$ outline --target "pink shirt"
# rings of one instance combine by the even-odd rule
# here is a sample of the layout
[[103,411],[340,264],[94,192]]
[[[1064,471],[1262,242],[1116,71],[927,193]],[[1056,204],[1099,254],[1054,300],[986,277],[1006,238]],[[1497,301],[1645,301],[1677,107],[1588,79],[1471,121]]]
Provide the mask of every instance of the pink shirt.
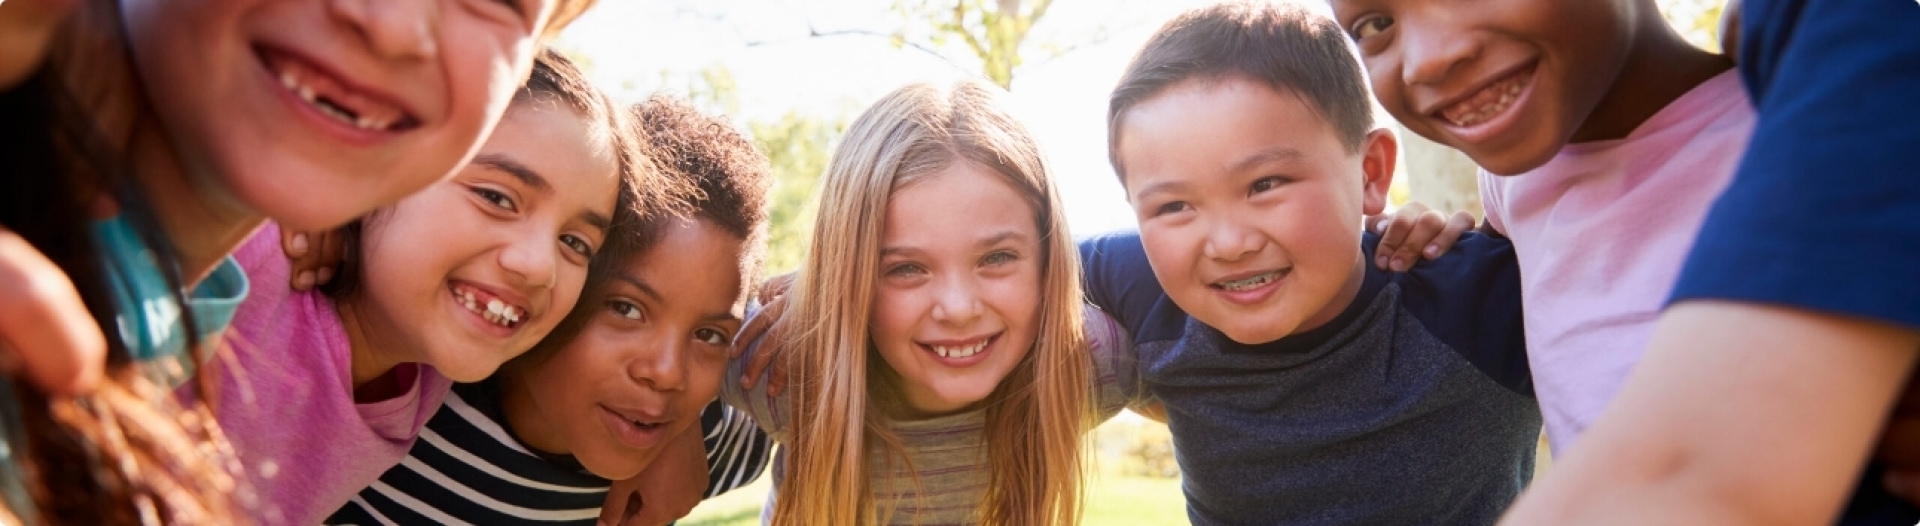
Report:
[[1521,268],[1529,360],[1550,443],[1555,454],[1565,451],[1610,402],[1641,354],[1709,206],[1729,182],[1754,126],[1754,112],[1737,75],[1732,70],[1710,79],[1668,105],[1624,139],[1570,144],[1539,169],[1515,176],[1479,175],[1487,220],[1514,241]]
[[[215,360],[204,368],[205,373],[217,375],[215,398],[216,415],[261,499],[260,521],[265,524],[317,524],[405,457],[418,433],[449,392],[451,382],[427,365],[406,364],[398,371],[407,386],[403,395],[373,403],[355,404],[352,395],[349,340],[333,303],[319,292],[296,292],[288,289],[289,264],[281,252],[278,227],[270,223],[250,238],[234,256],[256,286],[238,309],[226,338],[234,360]],[[190,385],[179,393],[191,397]]]

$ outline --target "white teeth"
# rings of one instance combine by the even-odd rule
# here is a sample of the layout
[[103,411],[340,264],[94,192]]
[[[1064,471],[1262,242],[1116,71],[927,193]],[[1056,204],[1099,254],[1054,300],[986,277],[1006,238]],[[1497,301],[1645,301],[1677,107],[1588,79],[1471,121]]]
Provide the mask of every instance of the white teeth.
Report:
[[507,304],[498,299],[490,299],[484,305],[479,303],[471,291],[461,290],[455,292],[456,301],[470,311],[479,315],[488,322],[505,327],[509,327],[519,322],[525,313],[523,309]]
[[279,76],[279,80],[285,87],[294,92],[303,100],[320,111],[324,114],[361,129],[372,130],[385,130],[394,122],[374,119],[370,117],[350,115],[341,108],[330,103],[321,101],[314,90],[310,87],[300,83],[294,73],[290,71],[282,71]]
[[981,351],[987,345],[988,341],[983,341],[972,345],[960,347],[931,346],[934,351],[941,357],[947,357],[962,358],[969,357]]
[[1274,271],[1238,280],[1234,280],[1219,282],[1218,286],[1224,289],[1234,291],[1247,289],[1263,285],[1272,281],[1278,276],[1278,272]]

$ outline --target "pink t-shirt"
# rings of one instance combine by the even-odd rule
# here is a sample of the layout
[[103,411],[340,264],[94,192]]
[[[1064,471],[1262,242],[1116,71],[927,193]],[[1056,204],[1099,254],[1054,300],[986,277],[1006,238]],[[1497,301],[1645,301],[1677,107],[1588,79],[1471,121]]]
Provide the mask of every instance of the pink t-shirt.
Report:
[[[398,372],[406,386],[402,395],[373,403],[355,404],[352,395],[349,342],[340,317],[329,299],[317,292],[295,292],[288,288],[289,265],[279,245],[279,229],[270,223],[250,238],[234,256],[256,286],[240,306],[225,340],[235,359],[209,362],[202,371],[218,376],[214,389],[216,415],[261,499],[260,521],[265,524],[317,524],[404,457],[421,429],[449,392],[451,382],[424,364],[404,364]],[[190,385],[179,392],[191,398]]]
[[1730,70],[1702,83],[1658,112],[1624,139],[1570,144],[1539,169],[1515,176],[1479,175],[1487,220],[1514,241],[1522,273],[1525,330],[1536,391],[1554,453],[1565,451],[1610,402],[1639,358],[1709,206],[1729,182],[1754,126],[1754,112],[1737,75]]

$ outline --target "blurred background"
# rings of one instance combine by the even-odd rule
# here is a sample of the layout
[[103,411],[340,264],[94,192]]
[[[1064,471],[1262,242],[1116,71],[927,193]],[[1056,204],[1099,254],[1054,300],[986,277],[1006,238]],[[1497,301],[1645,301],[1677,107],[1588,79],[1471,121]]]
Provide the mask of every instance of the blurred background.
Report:
[[[1133,53],[1158,26],[1184,10],[1211,3],[1204,0],[603,0],[562,34],[556,45],[620,100],[635,103],[658,91],[684,96],[711,113],[727,116],[769,156],[776,174],[768,271],[785,272],[797,267],[811,224],[811,194],[842,129],[861,109],[890,90],[911,82],[984,78],[1009,89],[1013,106],[1044,148],[1063,194],[1071,231],[1081,236],[1134,226],[1134,216],[1106,159],[1106,97]],[[1186,522],[1177,469],[1166,427],[1127,412],[1098,429],[1092,438],[1096,457],[1086,515],[1087,524],[1176,524]],[[1480,212],[1473,164],[1462,155],[1402,131],[1402,158],[1393,193],[1395,205],[1414,198],[1438,209]],[[702,504],[681,525],[756,525],[771,478]],[[1724,0],[1657,0],[1670,22],[1695,45],[1718,51],[1717,27]],[[1325,3],[1309,1],[1304,4],[1326,13]],[[1542,448],[1540,469],[1550,465]]]

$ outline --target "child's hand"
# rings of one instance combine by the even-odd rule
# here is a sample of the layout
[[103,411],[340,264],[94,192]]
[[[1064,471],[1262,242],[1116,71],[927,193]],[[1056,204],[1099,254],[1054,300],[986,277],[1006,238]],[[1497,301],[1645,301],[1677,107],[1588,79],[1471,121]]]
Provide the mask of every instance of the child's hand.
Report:
[[657,526],[671,523],[687,515],[702,500],[709,482],[705,448],[699,424],[694,425],[669,441],[656,459],[635,477],[613,482],[597,523],[603,526]]
[[1450,217],[1417,202],[1409,202],[1391,214],[1366,217],[1366,228],[1381,235],[1374,262],[1379,269],[1406,272],[1422,256],[1430,260],[1435,259],[1447,252],[1464,232],[1474,227],[1474,217],[1466,212],[1457,212]]
[[762,306],[758,313],[742,327],[733,342],[729,359],[738,359],[748,345],[757,340],[762,340],[757,352],[745,366],[742,381],[743,390],[752,388],[760,374],[771,366],[773,371],[769,378],[767,389],[768,395],[777,395],[783,391],[786,383],[785,364],[783,359],[777,361],[785,352],[784,337],[788,332],[780,322],[788,305],[786,294],[793,284],[794,275],[789,273],[769,278],[761,283],[757,297]]
[[290,287],[295,290],[304,291],[328,283],[344,258],[344,241],[338,230],[314,231],[292,231],[281,229],[283,251],[290,262]]
[[22,373],[42,389],[54,394],[79,394],[91,390],[102,378],[107,347],[104,336],[71,282],[61,269],[25,240],[10,230],[0,228],[0,366],[10,375]]

